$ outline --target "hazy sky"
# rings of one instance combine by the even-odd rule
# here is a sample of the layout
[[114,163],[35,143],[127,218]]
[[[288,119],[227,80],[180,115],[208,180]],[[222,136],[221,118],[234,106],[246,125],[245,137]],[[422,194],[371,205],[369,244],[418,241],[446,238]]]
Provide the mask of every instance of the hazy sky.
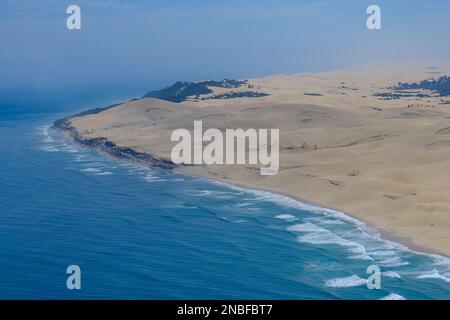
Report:
[[[143,95],[148,90],[168,85],[177,80],[197,80],[215,78],[245,78],[276,73],[329,70],[350,66],[420,59],[434,60],[450,58],[450,0],[388,0],[384,1],[346,0],[247,1],[223,0],[163,0],[159,1],[85,0],[0,0],[0,107],[47,106],[57,109],[65,106],[92,105],[98,102]],[[80,5],[82,13],[82,29],[69,31],[66,27],[66,7],[71,4]],[[366,9],[371,3],[381,6],[382,30],[370,31],[366,28]]]

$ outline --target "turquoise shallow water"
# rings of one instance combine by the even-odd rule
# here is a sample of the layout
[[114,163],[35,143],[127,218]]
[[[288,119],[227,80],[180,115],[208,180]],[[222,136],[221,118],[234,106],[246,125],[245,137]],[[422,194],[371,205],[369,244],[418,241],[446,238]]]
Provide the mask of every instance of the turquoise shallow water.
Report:
[[[450,299],[450,263],[448,258],[412,252],[399,244],[383,240],[376,231],[338,212],[312,207],[285,197],[265,192],[248,190],[167,171],[145,168],[120,162],[69,142],[49,126],[58,115],[47,115],[11,118],[2,115],[0,122],[1,183],[0,188],[0,298],[65,299],[83,298],[166,299],[378,299],[386,297],[393,299]],[[66,267],[72,264],[80,265],[82,273],[82,290],[66,289]],[[369,290],[366,285],[367,266],[377,264],[382,270],[381,290]]]

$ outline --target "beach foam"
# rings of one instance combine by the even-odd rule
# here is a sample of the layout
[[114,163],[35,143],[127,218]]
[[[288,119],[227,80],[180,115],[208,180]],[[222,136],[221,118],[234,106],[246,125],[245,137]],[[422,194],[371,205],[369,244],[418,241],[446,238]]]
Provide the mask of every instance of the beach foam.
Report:
[[401,278],[401,276],[397,273],[393,271],[386,271],[381,273],[382,275],[383,276],[391,278]]
[[113,173],[109,171],[102,171],[104,172],[93,173],[96,175],[100,176],[113,175]]
[[49,131],[50,126],[48,125],[43,125],[45,126],[37,127],[36,129],[41,136],[43,136],[43,138],[42,142],[47,143],[53,143],[54,141],[54,139],[50,136]]
[[343,238],[327,229],[318,226],[309,222],[304,223],[290,226],[286,229],[289,231],[294,232],[308,233],[296,238],[300,242],[312,244],[317,245],[338,245],[346,248],[348,252],[357,255],[351,255],[350,258],[355,259],[369,260],[373,260],[366,252],[366,248],[362,245],[356,242]]
[[355,287],[365,285],[367,284],[367,280],[360,277],[356,275],[351,275],[353,276],[331,279],[326,281],[325,285],[326,287],[337,288],[344,288]]
[[292,221],[298,219],[294,216],[289,214],[279,214],[281,215],[277,215],[273,218],[285,220],[288,221]]
[[[380,233],[376,230],[366,225],[365,223],[338,211],[319,207],[301,202],[292,198],[270,192],[253,189],[247,189],[224,182],[219,182],[215,181],[215,183],[221,184],[235,190],[245,191],[254,195],[254,200],[261,201],[268,201],[274,203],[283,207],[292,208],[315,213],[323,216],[323,218],[305,218],[304,220],[315,222],[317,226],[345,224],[349,224],[354,227],[351,238],[353,240],[345,239],[349,237],[348,230],[341,235],[337,235],[331,232],[322,230],[312,231],[297,238],[299,242],[307,243],[317,245],[327,245],[336,244],[345,247],[350,248],[348,251],[356,250],[362,253],[348,256],[349,259],[356,259],[373,260],[375,264],[385,267],[398,268],[410,266],[410,262],[406,261],[413,255],[419,255],[432,260],[429,262],[437,268],[438,273],[425,272],[422,265],[416,266],[419,268],[414,273],[420,272],[421,279],[439,279],[446,282],[450,281],[450,258],[445,257],[440,255],[421,252],[409,249],[405,245],[382,238]],[[410,274],[410,271],[398,269],[397,275]],[[334,218],[337,223],[329,222],[331,223],[323,222]],[[304,230],[311,227],[294,227]],[[355,234],[356,230],[360,234]]]
[[325,231],[321,228],[311,223],[301,223],[303,224],[299,224],[293,225],[287,228],[288,231],[301,232],[321,232]]
[[429,271],[417,276],[416,278],[419,279],[437,279],[442,280],[446,282],[450,282],[450,278],[448,277],[446,277],[440,274],[438,270],[431,270],[433,271]]
[[409,264],[409,262],[405,261],[403,261],[400,257],[396,256],[392,257],[391,257],[378,262],[381,266],[390,267],[396,267],[405,266]]
[[81,169],[80,172],[93,173],[97,173],[102,171],[96,168],[93,168],[89,167],[91,168]]
[[394,293],[390,293],[390,294],[380,299],[381,300],[407,300],[402,296]]

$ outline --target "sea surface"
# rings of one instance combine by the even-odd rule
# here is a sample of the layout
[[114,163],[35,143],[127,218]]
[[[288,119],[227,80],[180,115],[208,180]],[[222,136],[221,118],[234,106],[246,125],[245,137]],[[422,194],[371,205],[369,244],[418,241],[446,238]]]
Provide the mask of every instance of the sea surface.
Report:
[[[307,205],[289,198],[266,192],[248,190],[216,182],[158,169],[150,169],[118,161],[67,141],[59,132],[51,128],[52,121],[64,115],[52,114],[11,116],[0,114],[0,299],[322,299],[450,299],[450,260],[444,257],[410,251],[400,244],[384,240],[379,233],[364,224],[341,213]],[[81,290],[67,290],[68,265],[78,265],[81,270]],[[371,264],[381,269],[381,289],[367,289],[367,270]]]

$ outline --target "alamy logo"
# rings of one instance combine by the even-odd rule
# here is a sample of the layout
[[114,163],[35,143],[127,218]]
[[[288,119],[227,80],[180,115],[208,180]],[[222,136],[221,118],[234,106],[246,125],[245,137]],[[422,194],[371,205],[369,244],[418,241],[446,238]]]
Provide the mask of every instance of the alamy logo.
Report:
[[81,10],[79,6],[75,5],[71,5],[67,7],[66,12],[66,13],[71,15],[67,18],[66,23],[67,29],[72,30],[76,30],[74,29],[80,30],[81,28]]
[[371,15],[367,18],[367,28],[370,30],[380,30],[381,28],[381,10],[379,6],[377,5],[370,5],[367,9],[367,14]]
[[67,278],[66,285],[69,290],[71,290],[75,289],[80,290],[81,288],[81,270],[79,266],[77,265],[71,265],[67,267],[66,272],[66,273],[71,275]]
[[381,289],[381,271],[378,265],[371,265],[367,268],[366,272],[370,275],[367,280],[367,288],[371,290],[376,289]]
[[179,142],[172,148],[171,157],[172,162],[176,164],[200,165],[204,164],[208,165],[237,164],[261,165],[260,175],[273,175],[277,173],[279,168],[279,129],[270,129],[270,136],[268,129],[225,129],[225,139],[223,133],[219,129],[211,128],[203,132],[203,126],[202,121],[194,121],[193,138],[190,131],[186,129],[177,129],[172,132],[171,139],[172,142]]

